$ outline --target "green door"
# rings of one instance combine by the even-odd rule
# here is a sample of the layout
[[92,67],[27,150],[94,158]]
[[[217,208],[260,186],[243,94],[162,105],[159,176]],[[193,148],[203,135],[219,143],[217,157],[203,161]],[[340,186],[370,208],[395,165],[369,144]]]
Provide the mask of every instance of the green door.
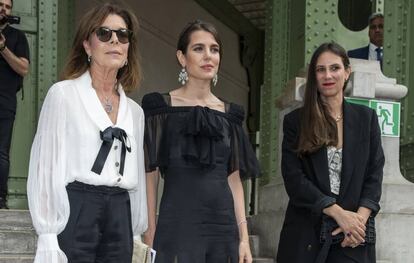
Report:
[[27,204],[26,187],[31,144],[36,130],[38,116],[44,99],[50,86],[58,79],[58,73],[64,63],[73,35],[74,19],[73,15],[75,8],[73,0],[14,0],[13,14],[21,17],[21,23],[17,27],[25,32],[29,42],[30,52],[30,72],[24,81],[24,100],[20,91],[17,95],[18,101],[18,106],[14,128],[10,160],[11,164],[9,183],[9,204],[10,208],[27,209]]
[[[37,1],[19,0],[14,0],[13,14],[21,17],[21,25],[14,26],[24,31],[28,40],[30,49],[30,71],[24,82],[24,89],[17,94],[18,103],[10,156],[10,162],[11,164],[9,178],[9,204],[10,208],[27,208],[26,187],[26,182],[31,144],[35,130],[37,114],[37,79],[36,81],[37,70]],[[23,91],[24,97],[21,96]]]

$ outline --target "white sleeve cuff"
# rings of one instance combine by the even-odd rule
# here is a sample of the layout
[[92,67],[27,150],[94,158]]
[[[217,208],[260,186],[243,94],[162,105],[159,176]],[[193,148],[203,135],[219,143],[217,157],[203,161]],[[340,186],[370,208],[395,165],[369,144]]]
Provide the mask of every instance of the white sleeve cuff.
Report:
[[40,234],[38,237],[37,251],[40,252],[49,251],[53,251],[60,250],[57,238],[57,234],[53,233],[47,233],[45,234]]
[[68,261],[66,256],[62,250],[59,247],[57,238],[57,234],[53,233],[48,233],[44,234],[40,234],[38,237],[38,244],[35,258],[34,263],[67,263]]

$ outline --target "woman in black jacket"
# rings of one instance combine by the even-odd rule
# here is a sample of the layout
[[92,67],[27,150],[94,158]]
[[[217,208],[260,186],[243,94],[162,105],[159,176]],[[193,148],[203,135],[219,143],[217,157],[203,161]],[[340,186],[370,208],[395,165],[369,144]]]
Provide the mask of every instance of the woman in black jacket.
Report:
[[[312,56],[309,68],[303,107],[286,115],[283,125],[284,136],[282,146],[282,173],[286,189],[290,199],[280,237],[277,259],[279,263],[310,263],[375,262],[375,243],[371,234],[366,237],[367,223],[373,223],[373,218],[379,210],[384,161],[384,157],[381,142],[381,134],[376,113],[368,107],[346,103],[343,92],[351,72],[349,60],[344,49],[336,43],[325,43],[318,47]],[[322,227],[322,222],[330,223],[331,229]],[[321,234],[321,229],[327,229],[327,235]]]

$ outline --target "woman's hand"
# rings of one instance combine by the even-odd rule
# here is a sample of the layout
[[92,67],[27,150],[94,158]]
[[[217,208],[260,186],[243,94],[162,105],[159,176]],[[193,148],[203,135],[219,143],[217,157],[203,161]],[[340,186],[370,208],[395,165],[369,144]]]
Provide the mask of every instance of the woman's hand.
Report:
[[[352,235],[350,236],[345,235],[345,238],[341,244],[342,247],[350,247],[354,248],[360,245],[363,242],[359,242],[355,240]],[[371,215],[371,210],[367,208],[363,207],[360,207],[357,212],[357,214],[361,216],[363,221],[364,226],[365,226],[369,216]],[[365,231],[364,233],[364,238],[365,236]]]
[[250,249],[249,241],[247,240],[241,240],[239,244],[239,263],[252,263],[252,255]]
[[366,225],[365,227],[366,218],[357,213],[343,209],[336,204],[332,206],[324,209],[324,213],[328,215],[333,218],[337,223],[340,226],[332,232],[332,235],[336,235],[342,232],[344,233],[345,237],[341,245],[343,247],[355,247],[366,241],[365,240],[365,233]]
[[150,247],[153,248],[153,242],[155,234],[155,229],[149,228],[144,233],[143,243],[144,243]]

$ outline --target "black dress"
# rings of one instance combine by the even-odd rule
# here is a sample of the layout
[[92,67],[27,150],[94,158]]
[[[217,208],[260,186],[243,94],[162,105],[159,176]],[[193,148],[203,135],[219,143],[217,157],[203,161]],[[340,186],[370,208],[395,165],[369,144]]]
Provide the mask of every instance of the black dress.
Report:
[[162,95],[158,93],[152,93],[144,96],[142,103],[146,118],[144,148],[146,160],[146,172],[154,171],[158,166],[164,179],[164,189],[161,201],[153,248],[157,251],[156,263],[203,263],[238,262],[238,253],[239,239],[232,194],[227,180],[227,176],[238,169],[242,179],[255,177],[259,175],[258,163],[252,148],[242,127],[244,112],[242,107],[231,103],[226,103],[226,111],[222,112],[205,107],[197,106],[171,107],[169,95]]

